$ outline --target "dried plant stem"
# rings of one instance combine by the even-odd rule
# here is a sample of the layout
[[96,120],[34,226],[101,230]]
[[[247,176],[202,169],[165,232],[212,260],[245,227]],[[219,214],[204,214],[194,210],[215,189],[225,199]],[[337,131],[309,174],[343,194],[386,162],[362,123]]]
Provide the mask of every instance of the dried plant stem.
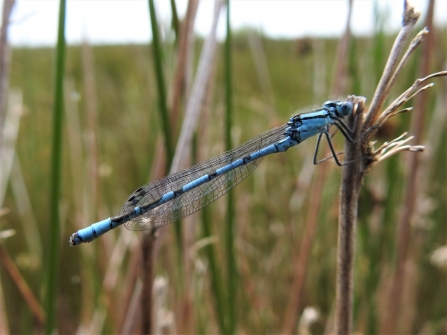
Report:
[[189,63],[188,60],[191,56],[192,49],[190,46],[193,41],[193,35],[194,31],[193,28],[199,2],[200,1],[190,1],[188,4],[187,10],[184,21],[181,25],[178,52],[177,64],[173,86],[173,90],[171,102],[171,119],[173,129],[177,129],[178,124],[181,98],[185,91],[187,81],[186,78],[187,67]]
[[[430,84],[420,88],[421,84],[432,78],[444,76],[447,76],[447,71],[441,71],[416,80],[413,85],[409,88],[390,104],[377,118],[375,124],[367,128],[362,135],[362,141],[366,142],[370,141],[379,128],[391,117],[406,110],[396,112],[398,108],[399,108],[409,100],[426,89],[431,87],[433,85]],[[366,124],[364,127],[366,128]]]
[[130,257],[128,261],[128,269],[123,279],[123,283],[121,285],[121,293],[117,302],[123,313],[119,315],[118,332],[122,334],[135,333],[125,327],[130,324],[139,325],[137,319],[140,314],[135,312],[134,304],[137,304],[137,310],[140,310],[141,300],[142,284],[139,278],[141,267],[141,260],[140,247],[139,243],[134,243],[129,249]]
[[401,52],[410,34],[420,15],[420,13],[415,11],[413,7],[409,5],[405,0],[403,20],[403,26],[398,35],[394,43],[383,73],[371,102],[369,110],[366,116],[365,127],[368,127],[372,125],[376,119],[383,104],[391,89],[390,80],[396,77],[395,73],[396,73],[395,69]]
[[[347,142],[345,146],[345,157],[346,161],[354,161],[346,165],[343,169],[340,193],[339,219],[337,262],[337,285],[336,308],[336,334],[351,334],[352,320],[353,282],[353,266],[355,251],[355,228],[357,216],[357,211],[358,197],[360,189],[362,172],[361,166],[362,162],[360,158],[362,157],[361,141],[351,143]],[[359,138],[362,127],[362,118],[364,106],[364,98],[353,98],[353,103],[357,105],[356,112],[359,117],[352,116],[350,122],[350,127],[355,130],[354,138]]]
[[38,300],[33,293],[25,280],[2,244],[0,244],[0,261],[7,271],[12,278],[18,289],[21,294],[26,301],[40,327],[42,327],[45,321],[45,313],[41,305]]
[[217,46],[216,36],[218,19],[225,2],[221,0],[215,3],[214,17],[211,31],[204,45],[196,76],[190,97],[188,99],[184,120],[177,144],[174,157],[172,163],[170,173],[173,173],[179,171],[187,161],[189,155],[194,131],[199,120],[200,107],[204,100],[205,90],[203,88],[212,72],[212,68],[214,56]]
[[15,0],[11,1],[4,1],[3,3],[2,20],[0,34],[0,149],[2,145],[3,133],[3,129],[7,106],[7,100],[9,76],[10,56],[10,52],[8,43],[7,39],[8,35],[9,21],[11,13],[15,3]]
[[409,47],[404,55],[401,60],[395,71],[388,84],[389,89],[388,92],[394,84],[396,79],[397,79],[398,75],[401,71],[412,53],[419,45],[424,39],[427,34],[428,36],[429,30],[425,28],[421,30],[411,42]]
[[[180,134],[178,139],[174,157],[171,167],[170,173],[176,172],[187,166],[190,156],[194,132],[200,119],[199,116],[206,98],[207,90],[203,87],[207,87],[213,72],[214,62],[217,45],[217,27],[221,11],[225,2],[221,0],[215,3],[212,27],[210,32],[203,46],[199,62],[197,71],[190,95],[188,99],[184,118]],[[191,317],[191,297],[187,288],[190,282],[189,259],[185,258],[186,253],[184,252],[178,257],[181,261],[184,279],[182,282],[185,290],[181,305],[182,305],[184,326],[188,327],[192,327]],[[188,329],[192,332],[192,328]]]
[[152,285],[154,276],[154,245],[156,241],[156,236],[151,232],[143,234],[142,249],[142,255],[145,255],[142,258],[142,280],[143,284],[142,291],[142,301],[141,299],[142,310],[144,313],[142,316],[142,328],[141,330],[142,334],[151,334],[151,330],[153,322],[153,313],[152,306],[153,302],[152,295]]
[[5,130],[3,134],[3,141],[0,150],[0,205],[3,205],[9,179],[14,166],[14,160],[16,156],[16,148],[19,131],[21,120],[23,106],[22,105],[23,97],[21,91],[12,90],[9,95],[7,111],[5,121]]
[[[418,193],[418,178],[420,163],[420,159],[418,155],[410,155],[407,162],[408,170],[404,200],[404,209],[401,213],[397,233],[397,260],[392,282],[391,291],[389,295],[388,311],[384,331],[391,334],[399,331],[399,321],[404,283],[404,279],[406,275],[406,265],[411,234],[411,229],[410,224],[414,215],[416,206],[416,201]],[[416,101],[416,108],[412,115],[411,133],[415,136],[418,141],[421,141],[427,113],[424,108],[427,104],[428,95],[423,91],[418,97]],[[423,47],[422,58],[420,64],[420,75],[425,76],[429,74],[434,47],[433,41],[434,37],[431,33]],[[426,25],[431,29],[433,22],[434,1],[430,0],[429,5]]]
[[[421,146],[404,145],[410,140],[401,137],[383,145],[375,151],[371,139],[379,127],[390,117],[409,110],[410,109],[398,110],[402,105],[415,95],[422,93],[432,85],[421,86],[421,84],[430,78],[447,75],[446,71],[433,74],[418,80],[407,90],[402,94],[383,112],[379,113],[398,75],[410,54],[427,32],[423,30],[414,41],[396,68],[397,61],[411,30],[420,15],[405,0],[403,26],[394,44],[384,72],[380,80],[368,112],[363,121],[362,114],[364,101],[355,97],[350,97],[357,105],[355,116],[351,117],[350,126],[354,131],[354,138],[360,139],[345,145],[346,161],[354,161],[344,167],[340,195],[338,250],[337,292],[336,307],[336,334],[350,334],[352,325],[353,273],[353,264],[355,252],[355,224],[357,216],[358,197],[362,180],[365,175],[374,164],[402,151],[421,151],[425,148]],[[409,232],[409,223],[415,206],[417,173],[417,156],[413,155],[410,162],[410,181],[407,192],[406,199],[407,208],[402,215],[398,233],[401,241],[398,245],[398,264],[395,271],[395,278],[389,298],[388,322],[381,333],[392,334],[396,333],[399,307],[401,297],[400,293],[403,286],[404,268],[408,248]],[[420,102],[418,106],[419,114],[414,121],[412,129],[419,140],[423,127],[423,117],[425,102]],[[422,61],[425,65],[422,72],[424,76],[428,72],[429,56]],[[354,126],[352,118],[356,120]]]
[[[182,98],[190,92],[190,80],[188,80],[192,65],[192,58],[194,47],[194,22],[199,4],[199,1],[189,1],[186,15],[179,32],[179,40],[177,54],[177,66],[173,84],[173,89],[171,101],[171,115],[172,131],[176,133],[181,120],[179,114]],[[191,267],[185,252],[179,251],[183,254],[178,258],[181,263],[180,271],[184,271],[181,275],[186,279],[179,284],[181,312],[178,313],[177,321],[180,329],[188,333],[194,333],[191,313],[192,307],[191,296],[191,292],[186,288],[190,286],[190,269]],[[182,239],[182,246],[183,250],[188,249],[188,242],[192,239],[188,238],[194,233],[194,229],[186,229],[183,234]],[[188,218],[184,224],[188,225]],[[154,313],[160,313],[155,310]]]
[[139,319],[135,315],[139,315],[138,311],[139,311],[140,302],[142,294],[143,286],[141,281],[136,281],[134,286],[133,293],[129,300],[128,310],[121,329],[121,334],[133,334],[137,333],[135,329],[136,327],[136,319]]
[[3,290],[3,285],[0,277],[0,334],[9,334],[9,326],[7,316],[6,306],[5,304]]
[[[351,129],[354,129],[354,138],[360,138],[362,128],[366,130],[361,139],[352,143],[347,142],[345,147],[346,161],[354,161],[344,167],[340,192],[338,250],[337,292],[335,317],[337,334],[350,334],[352,329],[353,277],[353,266],[355,254],[355,228],[357,216],[358,198],[362,179],[371,166],[378,160],[378,151],[372,152],[369,148],[372,135],[377,131],[378,125],[377,118],[384,122],[390,116],[395,115],[400,101],[408,97],[397,99],[395,109],[383,113],[379,116],[380,111],[399,73],[403,67],[409,54],[420,42],[421,36],[415,41],[399,64],[398,63],[399,57],[412,29],[416,23],[420,15],[406,0],[404,3],[403,26],[395,41],[381,78],[377,87],[368,112],[363,120],[364,99],[352,97],[357,107],[355,115],[351,117],[350,123]],[[380,149],[381,154],[389,148],[395,146],[393,153],[406,149],[412,151],[413,147],[403,147],[401,142],[392,143]],[[371,160],[360,159],[369,155]]]

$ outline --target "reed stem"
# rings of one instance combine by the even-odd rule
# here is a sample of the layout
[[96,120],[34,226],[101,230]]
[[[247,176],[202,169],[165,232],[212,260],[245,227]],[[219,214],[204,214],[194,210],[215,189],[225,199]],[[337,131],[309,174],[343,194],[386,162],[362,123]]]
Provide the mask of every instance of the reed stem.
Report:
[[58,280],[60,250],[60,217],[59,204],[61,191],[62,143],[64,91],[64,79],[65,57],[66,48],[65,33],[66,1],[61,0],[59,10],[58,32],[56,54],[54,85],[54,96],[53,113],[52,136],[51,170],[50,177],[50,198],[49,202],[50,208],[48,248],[47,253],[47,262],[46,301],[46,314],[47,318],[45,328],[45,334],[50,335],[53,333],[57,316],[56,305],[59,285]]

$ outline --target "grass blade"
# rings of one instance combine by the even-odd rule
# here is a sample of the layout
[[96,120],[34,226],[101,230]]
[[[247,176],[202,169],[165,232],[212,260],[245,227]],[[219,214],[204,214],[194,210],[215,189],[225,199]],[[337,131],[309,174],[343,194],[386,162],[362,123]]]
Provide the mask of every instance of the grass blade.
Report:
[[[226,242],[227,264],[227,278],[228,296],[227,300],[228,314],[228,334],[234,334],[236,330],[236,315],[237,275],[237,271],[234,250],[235,227],[234,216],[235,218],[234,193],[231,189],[227,196],[226,219],[227,223]],[[232,68],[231,70],[232,61],[231,46],[230,5],[230,0],[227,0],[226,25],[226,38],[224,51],[225,73],[226,102],[225,125],[225,147],[227,151],[233,148],[231,136],[233,106],[232,99]]]
[[[228,330],[225,323],[225,300],[223,296],[222,283],[222,276],[219,270],[218,265],[218,258],[215,251],[214,246],[211,244],[204,247],[209,264],[211,276],[211,285],[212,293],[217,321],[221,334],[228,334]],[[210,225],[212,221],[209,214],[209,207],[204,207],[201,212],[201,217],[203,236],[204,239],[210,239],[212,235]]]
[[180,40],[179,39],[179,31],[180,27],[178,16],[176,7],[175,0],[171,0],[170,3],[171,4],[172,18],[171,22],[172,28],[174,31],[176,37],[176,41]]
[[169,115],[166,100],[166,94],[164,77],[163,72],[162,57],[163,59],[158,28],[158,22],[155,9],[154,2],[153,0],[149,0],[149,8],[152,33],[152,47],[154,66],[156,77],[158,93],[158,100],[160,117],[162,122],[162,126],[166,152],[167,156],[166,172],[169,172],[169,167],[173,157],[173,148],[170,127]]
[[53,333],[56,319],[56,307],[58,287],[58,282],[60,238],[59,207],[61,184],[62,144],[63,103],[64,93],[64,75],[66,44],[65,35],[66,0],[61,0],[60,2],[56,56],[54,84],[53,123],[52,138],[51,173],[50,178],[50,211],[49,234],[47,257],[47,263],[46,302],[45,306],[47,318],[45,330],[46,334],[49,335]]

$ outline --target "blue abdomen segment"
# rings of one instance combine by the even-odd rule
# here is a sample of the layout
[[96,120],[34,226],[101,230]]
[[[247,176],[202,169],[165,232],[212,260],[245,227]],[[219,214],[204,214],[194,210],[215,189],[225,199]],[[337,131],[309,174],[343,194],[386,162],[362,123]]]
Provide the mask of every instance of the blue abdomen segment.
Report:
[[182,191],[182,192],[186,192],[210,180],[208,175],[205,175],[183,186]]
[[[125,222],[121,221],[115,221],[111,218],[106,219],[93,224],[86,228],[80,230],[73,234],[72,235],[69,240],[69,244],[73,246],[73,245],[77,245],[82,243],[86,243],[90,242],[109,231],[119,226]],[[140,207],[135,207],[133,211],[129,215],[129,219],[130,219],[141,214],[141,210]]]
[[70,245],[77,245],[81,243],[85,243],[90,242],[114,228],[157,207],[174,199],[180,195],[192,190],[197,187],[210,181],[218,176],[223,175],[229,172],[265,156],[273,153],[285,151],[292,146],[299,143],[288,136],[284,139],[276,143],[267,146],[242,158],[240,158],[214,171],[213,173],[204,175],[186,184],[178,190],[165,193],[159,200],[141,207],[134,207],[133,210],[123,216],[111,218],[95,223],[88,227],[80,230],[71,236],[70,241]]
[[112,222],[110,218],[109,218],[93,224],[86,228],[80,230],[76,233],[71,236],[70,241],[70,245],[76,245],[82,243],[90,242],[107,232],[114,228]]

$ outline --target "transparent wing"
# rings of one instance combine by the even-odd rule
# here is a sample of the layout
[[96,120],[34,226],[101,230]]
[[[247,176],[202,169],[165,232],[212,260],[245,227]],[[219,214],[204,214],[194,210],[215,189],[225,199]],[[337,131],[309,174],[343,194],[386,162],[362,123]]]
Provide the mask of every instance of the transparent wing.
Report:
[[[284,138],[284,134],[287,124],[274,128],[261,134],[238,147],[187,169],[170,175],[142,186],[132,193],[120,211],[120,215],[128,213],[136,206],[142,206],[156,201],[168,192],[180,189],[186,184],[204,175],[211,173],[220,168],[227,165],[236,160],[259,150]],[[193,189],[166,203],[126,223],[126,228],[132,230],[145,230],[159,227],[176,220],[190,215],[222,196],[243,180],[258,166],[262,159],[261,158],[233,170]]]

